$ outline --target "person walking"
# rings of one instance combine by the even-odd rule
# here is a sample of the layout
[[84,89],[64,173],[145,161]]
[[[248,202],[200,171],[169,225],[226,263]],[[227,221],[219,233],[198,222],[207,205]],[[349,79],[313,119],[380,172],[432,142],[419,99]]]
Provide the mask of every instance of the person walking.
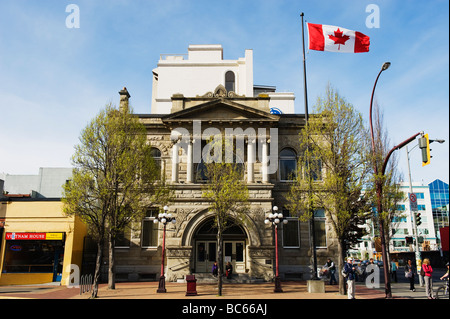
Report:
[[397,265],[395,260],[393,259],[391,262],[391,275],[392,279],[396,284],[397,282]]
[[414,284],[416,269],[415,265],[413,265],[411,259],[408,259],[407,263],[405,266],[405,277],[409,280],[410,286],[410,290],[414,292],[416,291],[415,288]]
[[422,265],[422,273],[424,278],[425,284],[425,289],[428,299],[435,299],[433,290],[432,277],[433,270],[430,264],[429,258],[425,258]]
[[337,281],[335,277],[336,267],[334,263],[331,259],[332,258],[328,258],[326,264],[323,266],[328,268],[330,276],[330,280],[329,284],[332,285],[333,285],[333,281],[335,285],[336,283],[337,285]]
[[356,280],[355,272],[356,270],[352,263],[353,259],[349,257],[344,265],[343,272],[345,275],[347,282],[347,293],[348,299],[355,299],[355,278]]

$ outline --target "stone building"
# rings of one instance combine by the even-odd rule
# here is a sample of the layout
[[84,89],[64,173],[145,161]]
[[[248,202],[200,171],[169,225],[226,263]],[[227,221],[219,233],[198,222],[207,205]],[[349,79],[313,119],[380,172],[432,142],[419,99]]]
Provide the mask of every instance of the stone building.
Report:
[[[270,281],[274,276],[275,260],[275,244],[273,227],[264,224],[265,217],[276,205],[285,216],[290,216],[285,197],[291,184],[290,174],[295,172],[299,150],[298,134],[305,124],[305,114],[294,114],[294,93],[277,93],[274,87],[253,85],[253,50],[245,50],[245,57],[237,60],[223,60],[223,51],[221,45],[190,45],[188,55],[162,55],[157,67],[153,71],[152,113],[138,115],[148,130],[148,141],[153,147],[153,154],[160,163],[161,171],[174,191],[175,197],[168,210],[176,217],[176,223],[167,226],[165,272],[167,280],[174,281],[181,280],[188,274],[211,273],[212,264],[217,258],[216,234],[212,228],[214,216],[208,209],[208,202],[202,195],[202,188],[207,182],[202,174],[204,156],[208,153],[208,139],[215,134],[230,136],[236,145],[235,159],[240,159],[249,191],[250,203],[249,223],[233,226],[224,235],[224,261],[231,261],[238,276]],[[162,230],[152,220],[158,213],[158,208],[149,208],[147,216],[141,224],[124,234],[123,242],[116,243],[117,280],[147,280],[158,279],[161,265]],[[301,223],[294,217],[289,217],[289,222],[281,227],[279,233],[279,265],[281,279],[309,279],[311,275],[310,231],[308,223]],[[329,256],[336,256],[337,246],[322,210],[317,210],[315,222],[318,260],[321,266]],[[121,107],[127,105],[130,95],[125,87],[119,92]]]

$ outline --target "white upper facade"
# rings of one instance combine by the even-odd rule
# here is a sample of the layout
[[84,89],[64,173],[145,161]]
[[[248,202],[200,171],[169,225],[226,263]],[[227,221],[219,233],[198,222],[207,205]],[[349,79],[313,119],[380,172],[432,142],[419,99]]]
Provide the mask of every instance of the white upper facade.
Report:
[[[254,93],[253,72],[253,50],[245,50],[245,56],[236,60],[223,60],[223,46],[217,45],[189,45],[187,54],[162,54],[156,68],[153,71],[153,80],[151,114],[169,114],[172,107],[171,97],[175,94],[181,94],[186,97],[202,96],[208,92],[213,92],[220,85],[224,86],[228,92],[232,91],[239,96],[252,97]],[[294,93],[287,93],[268,92],[270,99],[269,108],[278,109],[283,113],[294,113]]]

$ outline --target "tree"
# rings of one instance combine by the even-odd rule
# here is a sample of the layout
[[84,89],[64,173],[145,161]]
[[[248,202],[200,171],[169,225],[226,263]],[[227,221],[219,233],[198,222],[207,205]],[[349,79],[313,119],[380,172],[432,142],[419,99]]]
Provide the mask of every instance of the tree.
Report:
[[80,144],[75,146],[75,153],[72,158],[74,168],[71,181],[64,186],[64,210],[68,215],[77,214],[91,229],[91,233],[97,241],[98,250],[92,297],[97,297],[98,285],[104,240],[108,237],[109,247],[109,263],[108,288],[115,289],[115,271],[114,242],[118,235],[134,220],[141,219],[147,207],[160,200],[167,194],[164,187],[164,180],[158,180],[160,175],[159,168],[151,155],[151,146],[146,143],[146,129],[127,107],[119,111],[110,104],[93,119],[81,133]]
[[[374,225],[380,225],[380,221],[383,226],[385,243],[389,243],[392,236],[395,230],[393,226],[397,218],[402,216],[403,212],[398,209],[398,203],[404,200],[404,195],[400,188],[400,182],[402,178],[397,169],[398,163],[397,153],[393,153],[386,167],[386,171],[384,175],[380,174],[374,175],[371,181],[371,186],[367,190],[374,207],[376,207],[377,199],[377,179],[381,180],[383,193],[382,199],[382,212],[374,214]],[[386,129],[384,125],[384,116],[382,111],[376,102],[373,111],[373,120],[374,136],[375,154],[371,155],[376,157],[373,162],[379,164],[378,172],[383,171],[381,166],[391,147],[391,143]],[[390,266],[389,260],[385,260],[385,268]],[[386,249],[389,250],[389,244]],[[387,256],[389,259],[389,251]]]
[[[210,201],[209,208],[215,215],[214,224],[217,229],[218,282],[218,295],[222,297],[223,275],[223,234],[226,229],[236,224],[244,223],[245,219],[245,214],[248,209],[247,203],[249,196],[247,187],[243,178],[243,165],[237,162],[228,163],[224,161],[221,155],[226,152],[222,152],[217,159],[218,153],[211,156],[206,156],[205,164],[203,173],[206,175],[207,183],[203,190],[203,197]],[[213,145],[210,149],[220,153],[227,145],[231,146],[228,142],[222,143],[222,138],[216,138],[212,141],[209,141],[210,146]]]
[[[369,197],[362,192],[368,180],[370,169],[368,135],[363,123],[362,115],[351,105],[342,98],[328,85],[324,98],[319,98],[315,106],[314,111],[304,130],[300,134],[300,148],[303,152],[298,161],[298,171],[287,197],[290,211],[298,216],[301,221],[310,221],[314,216],[314,211],[318,209],[324,209],[329,223],[331,224],[335,235],[338,240],[338,269],[342,268],[348,247],[364,235],[363,225],[370,214]],[[339,290],[341,294],[345,293],[344,281],[339,270]]]

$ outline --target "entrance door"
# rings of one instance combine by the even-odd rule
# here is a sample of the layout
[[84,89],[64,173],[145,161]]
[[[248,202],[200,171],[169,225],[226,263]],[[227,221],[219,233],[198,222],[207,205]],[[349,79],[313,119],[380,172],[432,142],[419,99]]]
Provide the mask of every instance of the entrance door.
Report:
[[217,256],[217,243],[214,241],[197,241],[196,250],[196,272],[203,273],[208,272],[212,272],[212,267],[215,261],[217,261],[216,254]]
[[245,273],[245,241],[224,241],[224,269],[228,261],[230,261],[233,267],[233,273]]

